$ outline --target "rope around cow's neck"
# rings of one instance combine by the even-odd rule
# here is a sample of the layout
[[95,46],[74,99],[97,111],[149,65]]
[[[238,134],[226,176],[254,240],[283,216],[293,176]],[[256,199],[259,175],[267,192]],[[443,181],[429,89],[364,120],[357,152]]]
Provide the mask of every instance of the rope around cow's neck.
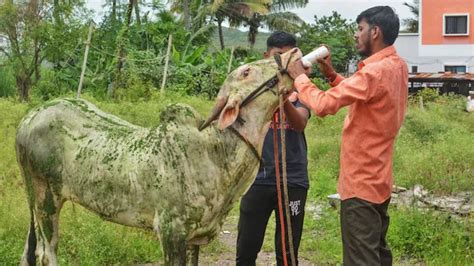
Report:
[[[278,87],[279,103],[279,121],[283,126],[285,122],[283,116],[284,109],[283,108],[285,91],[287,91],[281,81],[283,80],[282,75],[288,74],[287,70],[295,49],[294,51],[290,56],[284,68],[280,54],[275,54],[274,59],[278,66],[278,70],[277,74],[266,81],[259,86],[253,91],[242,101],[241,106],[242,107],[246,105],[265,92],[271,89],[276,83]],[[283,217],[282,199],[281,195],[279,157],[277,135],[277,122],[274,118],[273,134],[275,166],[276,172],[276,180],[278,204],[281,232],[281,241],[284,266],[288,266],[288,263],[286,251],[285,230],[285,220]],[[291,262],[293,266],[296,265],[293,243],[293,237],[290,217],[287,181],[286,153],[285,130],[284,126],[280,128],[280,134],[282,150],[283,191],[284,197],[288,236]],[[253,145],[233,127],[231,126],[231,131],[237,134],[250,148],[259,161],[262,163],[260,156]],[[239,115],[238,122],[243,123],[245,122]]]
[[[291,214],[289,208],[289,200],[287,176],[287,172],[286,149],[286,141],[285,130],[281,128],[280,132],[280,136],[282,151],[282,163],[283,181],[283,185],[284,203],[286,215],[289,247],[290,251],[291,263],[294,266],[296,265],[294,250],[293,245],[293,236],[291,222]],[[279,102],[280,106],[280,110],[279,113],[280,117],[280,121],[286,122],[283,120],[283,112],[284,114],[283,106],[284,98],[283,94],[281,94]]]
[[[277,119],[274,115],[273,122],[273,133],[274,155],[275,166],[276,180],[277,199],[278,207],[278,212],[280,224],[280,232],[282,250],[283,262],[284,266],[288,266],[287,259],[285,235],[285,223],[283,215],[283,209],[282,205],[280,174],[278,144],[277,136],[278,132],[277,128],[278,126],[278,122],[283,123],[283,121],[277,121]],[[282,129],[280,126],[280,132]]]
[[[280,93],[279,98],[279,110],[280,132],[280,138],[282,150],[282,157],[283,187],[284,201],[286,217],[286,226],[288,234],[288,243],[290,252],[291,264],[296,265],[293,243],[293,237],[291,223],[291,216],[289,208],[289,202],[287,182],[286,148],[285,124],[286,122],[284,118],[284,96],[286,89],[282,87],[281,83],[278,84]],[[283,219],[283,213],[281,191],[280,173],[277,134],[277,122],[274,116],[273,130],[274,152],[275,164],[277,193],[278,201],[278,205],[281,233],[281,241],[284,265],[287,266],[288,264],[286,253],[285,228],[285,219]],[[279,80],[281,80],[281,73],[278,73]]]

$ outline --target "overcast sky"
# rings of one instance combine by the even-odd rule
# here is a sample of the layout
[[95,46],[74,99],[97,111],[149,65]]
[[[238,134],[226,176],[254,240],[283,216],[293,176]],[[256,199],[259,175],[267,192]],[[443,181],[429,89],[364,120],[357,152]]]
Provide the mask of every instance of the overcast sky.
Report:
[[[402,4],[405,2],[413,2],[409,0],[334,0],[309,0],[308,5],[304,8],[289,10],[297,14],[304,20],[309,23],[313,23],[315,14],[319,17],[324,16],[331,15],[332,11],[336,11],[345,18],[355,21],[355,19],[359,13],[368,8],[379,5],[387,5],[394,8],[401,19],[413,17],[408,8]],[[86,0],[88,7],[98,12],[97,17],[101,18],[102,5],[105,3],[105,0]]]
[[355,21],[358,14],[367,9],[374,6],[385,5],[393,7],[401,20],[407,18],[414,17],[407,7],[402,4],[405,2],[412,3],[411,0],[335,0],[310,0],[305,8],[289,10],[297,14],[304,20],[309,23],[314,23],[314,16],[317,15],[318,17],[331,15],[333,11],[337,11],[343,17]]

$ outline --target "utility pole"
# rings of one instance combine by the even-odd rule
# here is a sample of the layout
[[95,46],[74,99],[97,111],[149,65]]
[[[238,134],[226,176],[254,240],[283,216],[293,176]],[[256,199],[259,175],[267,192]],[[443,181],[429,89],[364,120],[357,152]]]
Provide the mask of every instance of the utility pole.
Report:
[[164,93],[164,89],[166,82],[168,66],[169,59],[171,47],[172,45],[172,34],[170,34],[168,40],[168,44],[166,56],[165,61],[165,65],[164,69],[163,76],[160,93],[162,94]]
[[85,71],[86,68],[88,55],[90,43],[91,43],[91,39],[93,27],[94,22],[92,21],[91,20],[90,25],[87,40],[85,44],[86,44],[85,52],[83,62],[80,79],[78,87],[77,94],[76,98],[80,98],[83,82]]

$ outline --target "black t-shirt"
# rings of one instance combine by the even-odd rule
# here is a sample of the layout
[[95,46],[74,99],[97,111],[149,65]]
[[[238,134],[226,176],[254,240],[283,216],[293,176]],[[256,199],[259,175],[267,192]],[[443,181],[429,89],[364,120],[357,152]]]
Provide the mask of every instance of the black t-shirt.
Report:
[[[309,188],[309,184],[307,166],[307,145],[304,133],[295,131],[290,128],[286,128],[285,134],[286,140],[286,147],[287,153],[286,157],[287,163],[287,170],[288,186],[293,187],[300,187]],[[264,142],[262,154],[262,160],[255,180],[254,185],[276,185],[276,176],[274,155],[273,134],[273,129],[274,123],[272,120]],[[281,155],[280,129],[281,127],[279,121],[277,125],[279,151],[280,171],[282,178]],[[293,102],[295,107],[302,107],[308,109],[307,107],[302,104],[298,101]],[[278,110],[275,115],[278,119]]]

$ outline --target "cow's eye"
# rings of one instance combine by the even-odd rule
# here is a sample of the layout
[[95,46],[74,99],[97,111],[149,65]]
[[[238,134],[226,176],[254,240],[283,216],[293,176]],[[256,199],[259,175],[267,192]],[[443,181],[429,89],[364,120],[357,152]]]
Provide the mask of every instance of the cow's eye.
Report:
[[243,74],[243,77],[247,77],[249,75],[250,69],[251,68],[248,68],[244,70],[242,74]]

